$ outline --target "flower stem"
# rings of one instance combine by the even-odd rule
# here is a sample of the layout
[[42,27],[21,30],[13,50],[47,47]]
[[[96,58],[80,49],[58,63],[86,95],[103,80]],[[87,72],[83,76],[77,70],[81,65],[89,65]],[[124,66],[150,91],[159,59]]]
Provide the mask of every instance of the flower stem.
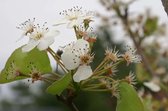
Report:
[[85,91],[98,92],[108,92],[112,90],[113,89],[96,89],[84,88],[85,89],[81,89]]
[[77,39],[79,39],[79,37],[77,31],[77,26],[74,26],[75,36],[76,34]]
[[65,73],[67,73],[68,72],[61,61],[60,62],[60,57],[49,47],[47,50],[52,56],[56,61]]
[[103,86],[105,86],[105,84],[103,83],[98,83],[100,84],[95,84],[87,85],[86,87],[90,89],[99,88]]
[[107,61],[105,58],[94,71],[94,73],[100,69]]

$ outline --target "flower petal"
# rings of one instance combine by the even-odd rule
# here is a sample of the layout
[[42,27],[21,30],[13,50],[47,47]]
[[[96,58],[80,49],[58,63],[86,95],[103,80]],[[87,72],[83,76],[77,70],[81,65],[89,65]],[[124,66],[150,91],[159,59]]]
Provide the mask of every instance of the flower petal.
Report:
[[78,39],[75,44],[73,48],[73,49],[77,50],[81,50],[86,53],[87,52],[89,51],[89,44],[86,40],[80,39]]
[[54,43],[54,37],[47,37],[49,38],[44,38],[40,40],[40,42],[37,46],[37,48],[41,51],[47,49],[50,45]]
[[155,92],[159,92],[160,90],[160,86],[159,86],[153,82],[151,81],[149,82],[144,82],[143,84],[147,87],[152,91]]
[[67,23],[67,28],[73,28],[74,26],[78,26],[77,21],[78,20],[71,20],[73,21],[69,21],[68,25]]
[[55,21],[53,26],[57,26],[60,25],[65,24],[69,21],[65,18],[60,20]]
[[62,61],[67,69],[70,70],[74,69],[78,67],[80,63],[80,59],[75,55],[75,52],[74,54],[72,50],[67,50],[64,52],[63,53],[61,56]]
[[28,43],[27,45],[26,43],[26,45],[22,47],[22,51],[25,52],[29,52],[30,51],[38,45],[40,41],[38,40],[30,39]]
[[69,21],[68,25],[67,23],[67,28],[73,28],[74,26],[78,26],[82,24],[84,19],[83,18],[79,18],[74,20]]
[[47,32],[44,37],[46,38],[50,37],[54,37],[58,35],[60,32],[56,30],[52,30],[48,32]]
[[64,51],[71,50],[72,50],[75,43],[76,42],[72,42],[70,43],[64,47]]
[[24,38],[25,34],[24,32],[16,41],[17,42]]
[[80,82],[82,80],[88,79],[92,74],[93,73],[91,67],[92,66],[82,65],[81,67],[80,65],[73,77],[74,81],[76,82]]

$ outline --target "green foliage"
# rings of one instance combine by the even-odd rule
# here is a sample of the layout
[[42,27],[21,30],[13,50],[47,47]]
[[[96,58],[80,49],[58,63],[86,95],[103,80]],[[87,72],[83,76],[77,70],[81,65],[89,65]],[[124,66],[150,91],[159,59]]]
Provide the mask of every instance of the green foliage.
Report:
[[0,75],[0,83],[6,83],[11,82],[17,80],[28,78],[32,72],[32,71],[36,71],[42,74],[44,74],[52,71],[52,70],[48,56],[46,51],[40,51],[37,49],[36,48],[31,51],[26,53],[22,52],[22,48],[21,47],[17,49],[12,53],[12,54],[7,61],[7,62],[4,69],[2,71]]
[[118,98],[116,111],[144,111],[144,107],[143,104],[137,94],[137,93],[133,87],[129,84],[125,82],[121,82],[119,85],[119,92],[120,90],[119,94],[119,98]]
[[151,78],[150,76],[145,70],[142,65],[143,64],[137,64],[136,67],[136,75],[138,76],[136,76],[138,80],[139,81],[143,81],[147,80]]
[[158,18],[156,17],[152,18],[148,18],[145,23],[144,26],[144,32],[145,36],[150,36],[151,35],[157,30],[158,26]]
[[68,74],[64,74],[66,75],[64,76],[59,80],[55,82],[50,86],[47,88],[47,92],[53,95],[59,95],[64,91],[62,90],[66,89],[72,80],[71,74],[69,72]]

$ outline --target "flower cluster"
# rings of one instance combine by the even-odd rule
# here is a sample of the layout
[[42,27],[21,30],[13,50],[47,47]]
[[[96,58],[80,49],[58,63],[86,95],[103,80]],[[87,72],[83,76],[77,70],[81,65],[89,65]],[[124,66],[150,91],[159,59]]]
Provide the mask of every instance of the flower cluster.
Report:
[[[57,52],[53,51],[49,46],[54,43],[54,37],[59,34],[57,33],[60,31],[50,30],[46,26],[46,22],[42,27],[38,24],[35,24],[35,19],[31,20],[30,19],[23,23],[18,27],[16,28],[23,30],[23,32],[22,36],[26,36],[29,37],[29,42],[21,48],[23,52],[28,52],[35,48],[35,47],[39,49],[40,51],[45,50],[47,51],[53,56],[57,63],[60,67],[66,73],[70,73],[72,77],[74,82],[79,83],[81,83],[83,90],[87,90],[86,89],[91,91],[95,90],[95,87],[95,86],[88,89],[87,85],[89,84],[96,83],[101,85],[97,87],[96,88],[102,87],[107,89],[100,89],[103,90],[110,90],[115,94],[113,95],[117,95],[117,89],[115,84],[119,83],[113,79],[113,76],[120,70],[117,70],[117,65],[121,63],[122,61],[126,61],[128,65],[132,63],[137,63],[141,62],[141,58],[137,53],[136,55],[136,50],[135,50],[129,46],[126,47],[127,51],[123,54],[120,54],[116,47],[112,49],[108,48],[105,52],[105,56],[102,62],[94,69],[92,67],[91,63],[94,62],[94,58],[96,55],[92,49],[93,46],[97,39],[92,27],[90,27],[90,22],[93,21],[94,16],[95,12],[87,11],[83,12],[81,7],[74,7],[72,8],[59,13],[63,16],[65,17],[60,21],[60,20],[56,22],[53,26],[57,26],[63,24],[67,24],[67,27],[72,28],[73,28],[76,36],[76,41],[70,43],[65,46],[61,49],[61,54],[57,54]],[[32,82],[34,82],[38,80],[44,80],[44,77],[41,76],[41,73],[38,73],[36,70],[32,72],[28,75],[32,78]],[[135,83],[135,78],[133,73],[129,73],[131,74],[125,78],[125,82],[126,81],[130,84],[134,85]]]

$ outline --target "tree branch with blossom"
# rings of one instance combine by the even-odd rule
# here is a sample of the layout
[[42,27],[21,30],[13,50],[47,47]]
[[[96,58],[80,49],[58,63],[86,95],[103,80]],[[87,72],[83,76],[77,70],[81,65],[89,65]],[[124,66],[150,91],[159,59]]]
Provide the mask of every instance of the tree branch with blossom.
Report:
[[[57,99],[61,101],[68,106],[70,110],[75,111],[79,111],[79,110],[74,103],[74,98],[82,91],[87,92],[107,92],[111,94],[116,97],[118,101],[120,101],[117,105],[117,111],[122,111],[123,106],[126,111],[144,111],[144,107],[134,88],[131,86],[135,85],[135,78],[133,72],[129,73],[127,77],[118,80],[118,79],[113,78],[114,74],[121,70],[117,70],[117,65],[126,63],[126,67],[127,66],[134,63],[141,63],[141,55],[136,54],[136,50],[126,45],[125,53],[121,54],[119,52],[116,48],[108,49],[105,52],[103,60],[95,69],[93,69],[91,63],[96,61],[93,59],[96,55],[92,49],[94,44],[96,41],[96,37],[94,33],[88,31],[91,29],[90,24],[94,20],[95,13],[91,11],[82,11],[81,7],[76,6],[70,9],[64,11],[59,14],[63,16],[63,19],[55,23],[54,26],[62,25],[64,24],[73,31],[75,30],[76,40],[62,47],[63,54],[59,55],[50,47],[55,41],[54,37],[59,35],[59,31],[49,29],[46,25],[46,21],[41,27],[39,24],[35,24],[35,19],[31,20],[30,19],[21,24],[18,29],[24,30],[22,36],[30,38],[29,39],[28,43],[14,51],[7,62],[5,67],[0,75],[0,83],[6,83],[23,79],[29,78],[32,83],[39,81],[47,82],[49,85],[46,92],[57,97]],[[51,66],[49,58],[48,53],[51,55],[60,67],[64,74],[57,74],[57,72],[53,72]],[[132,96],[130,93],[121,92],[125,87],[127,91],[132,92]],[[125,103],[130,106],[125,108],[125,104],[121,103]],[[123,98],[131,99],[131,101],[127,101]],[[132,102],[134,102],[137,104],[132,106]]]

